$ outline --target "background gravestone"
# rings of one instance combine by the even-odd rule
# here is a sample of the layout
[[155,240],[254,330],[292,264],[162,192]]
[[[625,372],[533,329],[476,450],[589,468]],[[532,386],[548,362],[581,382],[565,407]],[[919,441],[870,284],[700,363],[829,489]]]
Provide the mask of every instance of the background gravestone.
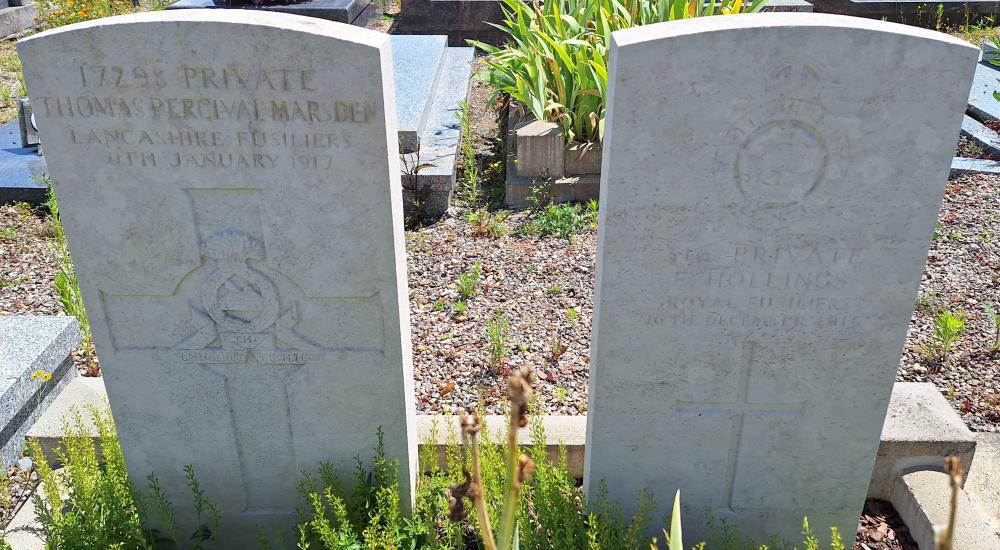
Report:
[[[256,525],[285,528],[293,524],[300,471],[328,460],[346,473],[359,453],[369,457],[377,427],[384,428],[387,455],[399,459],[404,503],[413,484],[415,452],[409,331],[405,294],[401,203],[390,53],[387,35],[346,25],[281,14],[234,11],[177,11],[124,16],[65,27],[29,38],[18,45],[112,406],[130,472],[141,488],[148,473],[155,472],[175,503],[188,502],[182,468],[192,463],[209,496],[221,504],[231,544],[253,544]],[[186,533],[192,517],[184,516],[179,533]]]
[[[957,39],[926,30],[870,20],[815,14],[763,14],[705,18],[630,29],[613,34],[607,131],[604,150],[598,266],[585,477],[591,497],[604,479],[610,496],[629,506],[645,486],[664,504],[681,488],[689,541],[705,538],[704,512],[707,507],[749,536],[798,538],[803,515],[822,533],[833,525],[851,540],[861,511],[898,362],[977,57],[977,49]],[[706,51],[727,51],[726,56],[706,57]]]

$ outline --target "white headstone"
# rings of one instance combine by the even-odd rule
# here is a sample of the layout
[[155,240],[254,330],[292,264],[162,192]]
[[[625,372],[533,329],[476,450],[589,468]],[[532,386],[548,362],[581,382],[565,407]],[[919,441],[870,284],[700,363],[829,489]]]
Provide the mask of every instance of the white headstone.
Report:
[[18,47],[130,474],[142,488],[146,474],[155,473],[181,512],[190,512],[182,468],[191,463],[210,497],[222,507],[227,534],[254,541],[255,529],[293,526],[300,472],[328,461],[349,472],[356,455],[369,456],[378,426],[384,428],[387,455],[399,459],[404,503],[414,482],[415,437],[399,172],[390,49],[387,35],[351,26],[292,15],[230,10],[182,10],[115,17],[57,29],[23,40]]
[[840,16],[789,13],[710,17],[615,32],[610,59],[608,117],[603,159],[599,251],[585,476],[589,496],[604,479],[611,497],[631,506],[641,488],[650,488],[666,513],[675,489],[681,489],[686,535],[693,543],[706,535],[704,512],[707,507],[749,536],[798,538],[803,515],[822,533],[834,526],[852,540],[865,495],[894,378],[976,62],[976,49],[958,39],[918,28]]

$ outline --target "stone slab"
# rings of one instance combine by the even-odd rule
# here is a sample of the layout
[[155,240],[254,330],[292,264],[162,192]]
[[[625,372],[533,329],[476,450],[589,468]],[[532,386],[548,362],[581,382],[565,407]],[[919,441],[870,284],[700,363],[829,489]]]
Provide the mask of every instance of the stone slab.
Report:
[[[172,10],[101,19],[44,32],[17,43],[36,116],[127,464],[139,487],[150,472],[156,473],[172,502],[186,501],[183,465],[190,464],[224,513],[220,538],[239,548],[255,544],[257,528],[281,531],[289,541],[301,501],[292,481],[325,461],[346,472],[358,454],[367,455],[377,428],[384,429],[386,455],[400,461],[401,502],[411,502],[416,448],[400,187],[390,44],[388,35],[340,23],[253,10]],[[100,92],[117,109],[116,116],[89,117],[86,103],[66,101]],[[196,520],[191,509],[178,509],[178,532],[192,532]],[[191,43],[212,55],[193,55]]]
[[[686,517],[699,517],[708,508],[749,537],[797,539],[802,515],[814,524],[854,533],[865,498],[898,363],[979,52],[977,48],[946,34],[880,21],[821,14],[779,13],[701,18],[633,28],[613,34],[602,177],[594,325],[592,342],[585,489],[591,497],[602,480],[628,514],[643,487],[664,503],[679,488]],[[705,527],[697,523],[684,533],[694,540],[706,538]],[[731,52],[705,63],[705,50]],[[660,518],[670,510],[662,505],[651,516]],[[753,41],[753,51],[738,46]]]
[[9,7],[4,7],[0,4],[0,38],[7,37],[21,33],[34,26],[34,19],[38,14],[38,3],[30,2],[23,5],[12,5]]
[[966,115],[963,119],[961,130],[961,134],[982,147],[992,154],[1000,155],[1000,136],[993,130],[985,126],[973,118]]
[[419,144],[419,135],[428,116],[428,107],[438,84],[447,42],[447,36],[424,36],[390,35],[393,57],[394,80],[405,93],[397,93],[397,114],[400,149],[403,153],[415,151]]
[[976,438],[952,407],[933,384],[897,382],[893,387],[892,393],[868,492],[868,497],[889,500],[894,480],[903,474],[919,470],[940,470],[946,456],[958,456],[967,470],[974,462],[976,451]]
[[227,0],[179,0],[165,8],[169,10],[198,9],[236,9],[294,14],[360,26],[364,26],[372,15],[372,0],[309,0],[278,5],[260,6]]
[[448,35],[448,46],[467,46],[467,40],[473,39],[499,45],[507,35],[488,23],[500,23],[504,17],[500,2],[489,0],[401,0],[399,13],[394,23],[396,27],[395,32],[414,35]]
[[[948,474],[940,471],[914,471],[896,479],[893,486],[891,502],[908,528],[920,550],[935,550],[936,546],[934,537],[935,527],[947,525],[950,510],[951,494]],[[1000,536],[976,503],[971,500],[965,490],[958,493],[956,521],[952,550],[1000,550]]]
[[949,177],[953,178],[963,174],[975,173],[1000,174],[1000,161],[983,160],[958,157],[954,157],[952,163]]
[[[12,466],[22,454],[24,447],[24,437],[34,421],[42,415],[48,406],[59,394],[62,389],[77,373],[71,354],[79,344],[81,336],[76,318],[64,316],[0,316],[0,442],[3,466]],[[31,377],[37,370],[52,374],[48,382],[36,380]]]
[[1000,103],[993,97],[993,93],[1000,90],[1000,70],[986,61],[980,61],[976,67],[975,77],[970,92],[968,102],[969,108],[982,120],[1000,119]]
[[[434,91],[427,104],[419,135],[420,153],[418,162],[414,155],[409,155],[411,165],[424,165],[417,173],[413,186],[408,181],[406,187],[414,187],[426,196],[422,199],[425,212],[432,216],[443,214],[449,207],[457,175],[457,165],[461,136],[459,117],[459,102],[468,99],[471,88],[471,77],[475,55],[474,48],[448,47],[444,52]],[[404,188],[404,206],[412,207],[413,193]],[[409,176],[403,175],[404,180]]]
[[27,202],[34,205],[46,202],[48,193],[48,185],[32,179],[44,176],[46,172],[45,160],[38,155],[36,149],[21,147],[21,139],[18,121],[14,120],[0,126],[0,203]]

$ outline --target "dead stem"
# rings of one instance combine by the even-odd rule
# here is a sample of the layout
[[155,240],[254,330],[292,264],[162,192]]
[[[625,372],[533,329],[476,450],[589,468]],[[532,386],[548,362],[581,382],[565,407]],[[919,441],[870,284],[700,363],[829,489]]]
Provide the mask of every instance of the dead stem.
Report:
[[958,496],[963,480],[963,470],[961,460],[955,456],[949,456],[945,458],[945,471],[950,475],[951,496],[948,523],[944,530],[937,533],[936,542],[937,550],[953,550],[954,526],[955,528],[958,502]]
[[530,458],[519,454],[517,442],[518,429],[528,426],[528,407],[535,378],[529,367],[525,366],[522,370],[512,375],[508,385],[510,404],[510,413],[508,431],[508,465],[507,470],[508,486],[501,518],[500,543],[501,550],[506,550],[511,547],[518,509],[518,499],[521,486],[530,478],[534,465]]
[[481,476],[478,442],[478,434],[483,429],[477,412],[467,417],[463,412],[460,416],[460,422],[462,426],[463,442],[467,441],[471,450],[472,474],[471,484],[466,494],[472,499],[476,509],[481,531],[481,537],[486,550],[496,550],[496,544],[489,520]]

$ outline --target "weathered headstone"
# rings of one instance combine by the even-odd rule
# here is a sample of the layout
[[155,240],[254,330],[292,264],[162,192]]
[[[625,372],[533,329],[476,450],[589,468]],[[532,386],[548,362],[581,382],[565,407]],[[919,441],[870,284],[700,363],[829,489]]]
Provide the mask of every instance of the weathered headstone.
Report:
[[704,510],[708,508],[747,535],[797,537],[803,515],[821,532],[836,526],[848,539],[853,536],[865,495],[898,362],[977,57],[975,48],[957,39],[926,30],[871,20],[815,14],[763,14],[704,18],[615,32],[610,62],[610,98],[603,160],[597,294],[592,355],[586,474],[590,497],[604,479],[610,496],[629,506],[645,486],[664,504],[680,488],[686,517],[685,536],[694,541],[705,536]]
[[131,474],[142,487],[147,474],[154,471],[175,502],[186,502],[183,466],[192,464],[208,495],[221,504],[230,541],[254,541],[255,525],[287,528],[294,520],[300,471],[327,461],[349,470],[357,453],[368,457],[378,426],[384,429],[387,455],[399,459],[404,503],[414,480],[415,441],[400,188],[390,51],[387,35],[336,23],[274,13],[183,10],[116,17],[58,29],[22,41],[18,46],[124,451]]

